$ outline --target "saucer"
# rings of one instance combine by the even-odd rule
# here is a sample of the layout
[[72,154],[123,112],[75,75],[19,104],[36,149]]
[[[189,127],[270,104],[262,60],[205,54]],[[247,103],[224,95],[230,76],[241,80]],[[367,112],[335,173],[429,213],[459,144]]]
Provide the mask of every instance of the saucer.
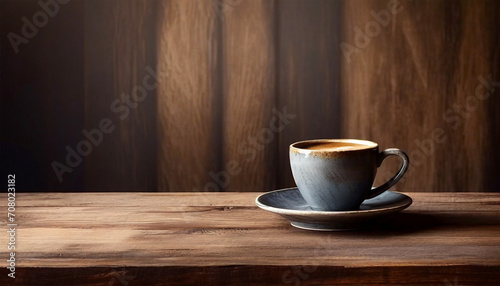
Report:
[[317,211],[312,209],[306,202],[297,188],[289,188],[269,192],[261,195],[256,198],[256,205],[263,209],[280,215],[286,218],[290,221],[292,226],[303,229],[325,231],[337,231],[358,229],[368,222],[372,220],[388,214],[398,212],[406,208],[412,204],[412,199],[408,196],[404,194],[391,191],[386,191],[375,197],[364,201],[357,210],[345,211]]

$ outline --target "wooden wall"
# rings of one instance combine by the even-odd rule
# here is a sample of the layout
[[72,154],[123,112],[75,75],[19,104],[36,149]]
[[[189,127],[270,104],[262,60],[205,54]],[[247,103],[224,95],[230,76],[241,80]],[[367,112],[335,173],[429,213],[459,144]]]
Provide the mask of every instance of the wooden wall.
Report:
[[102,143],[92,149],[92,153],[85,158],[84,167],[85,189],[99,191],[122,191],[155,190],[157,185],[156,177],[157,139],[156,90],[154,86],[157,81],[148,70],[156,71],[156,44],[154,40],[156,36],[156,2],[144,0],[132,1],[111,1],[85,0],[84,20],[85,36],[84,57],[85,63],[83,76],[85,80],[85,129],[90,130],[98,128],[103,120],[111,121],[111,132],[103,134]]
[[159,137],[158,170],[158,188],[162,191],[263,191],[285,186],[293,186],[288,160],[288,145],[295,141],[311,138],[334,138],[340,136],[339,105],[340,89],[338,40],[340,36],[340,1],[270,1],[264,0],[242,1],[190,1],[174,0],[162,2],[160,10],[157,48],[158,62],[168,76],[158,89],[158,131]]
[[500,4],[496,1],[402,1],[394,8],[383,1],[361,1],[346,1],[343,7],[344,23],[344,43],[355,45],[356,26],[364,30],[375,20],[373,12],[381,14],[392,9],[391,18],[378,34],[374,28],[373,37],[368,37],[368,44],[357,53],[346,53],[347,57],[342,57],[342,133],[344,137],[368,138],[378,142],[384,147],[399,147],[409,154],[411,161],[409,172],[402,183],[397,186],[397,190],[420,191],[500,191],[500,164],[499,151],[495,150],[500,142],[499,116],[500,108],[500,87],[491,86],[491,91],[482,86],[482,78],[500,82],[500,43],[498,35]]
[[293,112],[297,116],[291,124],[280,134],[279,143],[279,176],[278,187],[295,186],[290,170],[289,159],[289,145],[294,142],[308,139],[323,138],[340,138],[340,102],[341,98],[340,89],[340,50],[339,45],[341,34],[341,1],[308,1],[294,0],[294,1],[279,1],[279,26],[280,32],[278,36],[279,46],[278,54],[279,58],[279,78],[277,79],[279,87],[279,103],[288,107],[289,112]]
[[[73,168],[71,173],[66,173],[61,183],[55,176],[51,166],[52,161],[64,162],[67,151],[65,146],[76,146],[81,139],[84,126],[84,104],[85,100],[84,85],[84,2],[73,1],[61,7],[56,17],[48,17],[43,27],[26,28],[26,38],[22,32],[24,24],[23,17],[32,22],[32,16],[42,9],[35,1],[1,0],[0,5],[0,29],[1,33],[0,78],[0,159],[1,177],[6,178],[8,174],[16,174],[17,190],[48,191],[85,190],[84,183],[83,165]],[[10,32],[25,39],[14,48],[8,37]],[[43,16],[39,23],[44,24]],[[5,191],[6,184],[0,188]]]
[[220,30],[213,4],[209,1],[160,1],[159,6],[157,51],[159,67],[167,76],[159,85],[157,102],[158,122],[158,189],[166,191],[181,190],[188,191],[203,185],[210,180],[208,172],[219,168],[219,157],[222,150],[220,144],[220,92],[219,65]]
[[[9,1],[1,1],[1,138],[2,174],[13,170],[24,175],[24,190],[58,191],[264,191],[294,185],[288,162],[288,144],[303,139],[348,137],[375,140],[382,148],[398,147],[408,152],[411,159],[410,171],[396,189],[402,191],[500,191],[500,151],[494,149],[500,144],[500,87],[480,85],[485,81],[499,82],[500,44],[497,36],[499,5],[496,1],[424,1],[246,0],[210,0],[72,1],[59,7],[59,11],[16,55],[7,39],[8,32],[20,32],[23,16],[30,17],[40,9],[37,1]],[[59,181],[51,166],[54,161],[65,163],[66,145],[75,148],[85,137],[82,133],[99,127],[102,120],[108,120],[110,130],[83,160]],[[392,174],[397,165],[396,160],[387,162],[380,171],[377,183]]]

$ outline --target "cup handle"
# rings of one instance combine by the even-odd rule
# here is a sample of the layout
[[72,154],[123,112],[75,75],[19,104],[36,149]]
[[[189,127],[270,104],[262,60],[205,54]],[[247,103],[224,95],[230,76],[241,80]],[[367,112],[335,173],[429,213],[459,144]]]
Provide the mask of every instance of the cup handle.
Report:
[[377,168],[381,165],[383,160],[387,157],[393,155],[400,157],[402,161],[402,164],[398,172],[390,179],[385,183],[378,187],[372,189],[367,198],[368,199],[375,197],[387,190],[398,182],[402,177],[406,171],[408,167],[409,163],[409,159],[406,153],[405,153],[399,149],[395,148],[390,148],[385,150],[378,154],[377,163]]

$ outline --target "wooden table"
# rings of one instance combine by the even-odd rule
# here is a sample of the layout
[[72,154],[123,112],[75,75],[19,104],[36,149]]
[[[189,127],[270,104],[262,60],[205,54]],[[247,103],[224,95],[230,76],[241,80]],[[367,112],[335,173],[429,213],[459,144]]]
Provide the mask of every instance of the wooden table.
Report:
[[[46,193],[24,194],[18,193],[16,199],[16,279],[8,277],[7,261],[9,233],[1,231],[1,268],[0,285],[173,285],[182,284],[209,285],[232,284],[277,285],[360,284],[383,285],[391,284],[480,285],[500,285],[500,194],[486,193],[408,193],[414,200],[413,205],[401,213],[382,219],[364,230],[345,232],[316,232],[292,228],[284,218],[257,208],[254,201],[258,193]],[[7,195],[2,193],[0,210],[2,224],[7,231]]]

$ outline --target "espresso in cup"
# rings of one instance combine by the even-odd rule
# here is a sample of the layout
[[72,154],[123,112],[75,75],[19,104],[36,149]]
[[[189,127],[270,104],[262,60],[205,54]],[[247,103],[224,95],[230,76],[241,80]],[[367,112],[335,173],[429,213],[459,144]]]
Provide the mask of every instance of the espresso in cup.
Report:
[[315,150],[328,151],[342,151],[351,150],[366,149],[366,145],[358,144],[356,143],[342,142],[338,141],[340,142],[314,142],[309,145],[306,145],[305,149]]
[[[356,210],[365,199],[374,197],[392,187],[405,173],[409,163],[408,156],[402,151],[396,148],[392,148],[379,152],[378,144],[370,141],[351,139],[320,139],[297,142],[290,145],[290,162],[293,176],[299,190],[302,195],[311,208],[322,211],[339,211]],[[384,184],[376,188],[372,187],[378,167],[386,157],[391,155],[399,156],[402,162],[400,169],[391,179]]]

